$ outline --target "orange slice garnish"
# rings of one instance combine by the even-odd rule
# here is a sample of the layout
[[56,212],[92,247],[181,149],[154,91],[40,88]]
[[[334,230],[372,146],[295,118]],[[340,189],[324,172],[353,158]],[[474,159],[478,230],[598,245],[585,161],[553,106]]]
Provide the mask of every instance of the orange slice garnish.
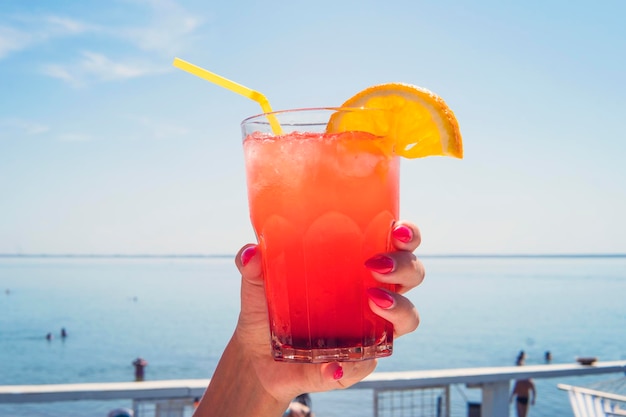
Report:
[[341,107],[377,109],[384,110],[379,112],[339,112],[332,116],[327,127],[328,133],[336,133],[346,131],[365,131],[382,138],[387,145],[391,147],[394,153],[405,158],[415,158],[438,155],[463,158],[462,138],[455,115],[442,98],[426,89],[408,84],[388,83],[367,88],[346,101]]

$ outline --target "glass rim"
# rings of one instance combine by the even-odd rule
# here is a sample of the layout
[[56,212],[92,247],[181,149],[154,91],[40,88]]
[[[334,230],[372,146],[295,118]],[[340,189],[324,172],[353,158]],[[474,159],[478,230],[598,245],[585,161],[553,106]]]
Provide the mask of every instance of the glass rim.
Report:
[[[241,124],[242,126],[248,123],[254,122],[255,123],[260,123],[253,120],[263,118],[267,119],[270,116],[278,116],[293,113],[316,112],[314,111],[323,112],[321,111],[335,112],[374,111],[389,111],[389,109],[364,107],[343,107],[331,106],[329,107],[318,107],[286,109],[252,115],[242,120]],[[270,123],[268,121],[262,123]]]

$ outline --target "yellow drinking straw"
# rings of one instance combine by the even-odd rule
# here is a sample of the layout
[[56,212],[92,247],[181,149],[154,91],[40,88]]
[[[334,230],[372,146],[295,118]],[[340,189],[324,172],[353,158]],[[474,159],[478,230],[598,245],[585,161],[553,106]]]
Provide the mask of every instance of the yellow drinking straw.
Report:
[[[271,113],[272,109],[267,98],[261,93],[239,84],[214,73],[178,58],[175,58],[173,62],[174,66],[222,87],[244,96],[259,103],[263,112],[266,113]],[[268,115],[269,122],[274,134],[281,134],[282,131],[278,122],[273,115]]]

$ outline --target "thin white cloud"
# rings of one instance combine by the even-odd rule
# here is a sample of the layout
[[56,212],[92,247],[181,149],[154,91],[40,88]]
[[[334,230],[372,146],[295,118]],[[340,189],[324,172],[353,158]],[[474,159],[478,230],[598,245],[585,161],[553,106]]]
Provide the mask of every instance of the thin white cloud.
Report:
[[42,67],[41,72],[45,75],[65,81],[75,87],[82,87],[95,82],[121,80],[153,74],[163,73],[170,69],[160,65],[155,65],[148,62],[132,61],[123,62],[111,59],[104,55],[89,51],[82,51],[81,58],[74,62],[63,64],[47,64]]
[[26,48],[33,43],[33,38],[31,34],[6,26],[0,26],[0,60],[12,53]]
[[[65,16],[55,15],[12,16],[10,20],[11,25],[0,25],[0,59],[6,59],[10,54],[62,38],[84,36],[96,37],[99,41],[122,42],[122,48],[115,48],[109,45],[106,50],[65,50],[64,57],[69,53],[71,58],[64,58],[63,62],[49,62],[40,64],[40,73],[53,78],[61,80],[75,87],[83,87],[94,83],[128,79],[170,71],[171,67],[164,64],[164,57],[170,57],[193,48],[197,31],[202,23],[198,17],[172,0],[125,0],[146,8],[147,22],[143,24],[123,25],[114,26],[109,23],[103,24],[87,22]],[[109,51],[126,50],[125,55],[115,55]],[[135,53],[127,51],[129,46],[136,49]]]
[[15,118],[9,118],[7,119],[0,119],[0,138],[4,138],[13,139],[19,137],[40,135],[50,131],[50,127],[34,121]]
[[30,135],[37,135],[45,133],[49,131],[51,129],[47,126],[36,123],[28,123],[27,125],[23,126],[23,127],[25,134]]
[[0,59],[8,57],[11,53],[15,53],[61,37],[73,36],[90,31],[98,30],[95,26],[90,25],[71,18],[48,15],[42,16],[33,16],[17,15],[7,17],[8,22],[0,26]]
[[132,78],[151,73],[152,71],[148,66],[140,64],[135,64],[112,61],[105,56],[104,55],[92,52],[83,52],[83,58],[80,63],[85,72],[89,74],[92,74],[100,79],[106,80],[110,80]]
[[46,16],[42,19],[49,24],[55,35],[59,36],[63,35],[78,34],[99,29],[98,27],[73,19],[65,17],[55,16]]
[[35,121],[16,118],[5,118],[0,120],[0,140],[4,139],[19,140],[25,139],[29,137],[43,137],[48,138],[52,137],[59,141],[70,142],[81,142],[90,141],[95,139],[92,135],[78,132],[56,133],[59,129],[53,129],[49,126]]
[[190,47],[193,42],[194,33],[204,23],[196,15],[186,10],[174,1],[168,0],[134,0],[135,3],[144,4],[150,9],[150,22],[144,26],[136,26],[121,28],[117,28],[113,36],[117,36],[136,45],[140,50],[155,52],[167,56],[178,53]]
[[62,80],[76,87],[79,87],[83,85],[81,79],[72,74],[70,70],[59,65],[53,64],[48,64],[43,66],[41,70],[42,74],[55,78]]

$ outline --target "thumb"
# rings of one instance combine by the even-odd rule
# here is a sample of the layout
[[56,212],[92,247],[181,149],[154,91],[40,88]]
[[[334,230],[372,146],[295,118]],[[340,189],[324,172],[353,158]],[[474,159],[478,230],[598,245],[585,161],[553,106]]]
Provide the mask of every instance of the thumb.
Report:
[[267,304],[265,296],[263,275],[262,268],[262,259],[258,245],[252,244],[248,244],[241,248],[235,259],[236,265],[242,276],[241,289],[241,313],[240,318],[247,318],[255,321],[259,319],[267,321]]
[[235,258],[236,265],[241,274],[244,281],[247,281],[253,285],[262,285],[263,278],[262,273],[262,266],[259,246],[255,244],[247,244],[239,250]]

